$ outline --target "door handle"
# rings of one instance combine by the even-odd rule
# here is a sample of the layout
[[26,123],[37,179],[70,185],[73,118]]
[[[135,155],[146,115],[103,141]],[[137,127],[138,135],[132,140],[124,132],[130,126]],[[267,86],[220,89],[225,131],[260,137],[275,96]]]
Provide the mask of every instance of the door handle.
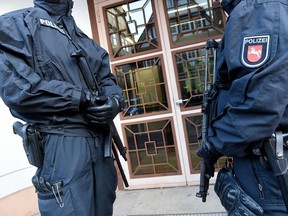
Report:
[[175,101],[176,105],[180,105],[183,104],[183,103],[188,101],[190,99],[179,99]]

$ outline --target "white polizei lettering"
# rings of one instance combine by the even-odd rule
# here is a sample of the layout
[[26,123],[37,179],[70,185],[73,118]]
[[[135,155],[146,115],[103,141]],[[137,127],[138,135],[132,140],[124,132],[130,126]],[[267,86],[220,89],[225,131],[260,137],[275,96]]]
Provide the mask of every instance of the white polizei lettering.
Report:
[[245,39],[244,43],[246,44],[246,43],[250,44],[261,43],[268,43],[268,38],[266,37],[260,37],[258,38],[249,38]]
[[43,25],[45,20],[44,20],[40,18],[39,21],[40,19],[40,24]]
[[39,21],[40,19],[40,24],[45,26],[53,28],[57,30],[63,34],[70,38],[66,33],[64,30],[59,27],[54,23],[52,21],[40,18]]

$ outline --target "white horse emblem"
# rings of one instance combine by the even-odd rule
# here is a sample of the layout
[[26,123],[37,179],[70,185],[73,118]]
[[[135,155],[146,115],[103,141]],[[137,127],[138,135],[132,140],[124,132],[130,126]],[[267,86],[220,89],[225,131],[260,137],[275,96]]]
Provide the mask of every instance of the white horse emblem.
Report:
[[248,55],[256,55],[257,58],[260,59],[262,55],[262,50],[256,50],[256,49],[253,45],[250,50],[249,52],[248,50]]
[[261,57],[262,59],[263,45],[249,45],[247,50],[247,60],[252,63],[260,61]]

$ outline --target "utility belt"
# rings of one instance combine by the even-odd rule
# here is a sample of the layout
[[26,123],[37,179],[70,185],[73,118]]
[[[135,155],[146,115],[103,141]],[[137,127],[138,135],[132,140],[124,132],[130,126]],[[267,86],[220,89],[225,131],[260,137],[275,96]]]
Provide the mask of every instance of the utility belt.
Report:
[[266,145],[272,142],[274,146],[275,152],[275,156],[278,158],[284,156],[284,151],[287,151],[288,149],[288,134],[281,131],[275,131],[277,132],[273,133],[271,137],[264,139],[261,143],[260,147],[255,148],[253,149],[253,153],[254,155],[263,156],[265,153],[265,145]]
[[[262,143],[261,142],[261,147],[253,149],[254,154],[259,156],[260,158],[261,163],[264,167],[268,169],[272,169],[273,172],[275,176],[277,176],[286,175],[288,167],[287,155],[288,147],[288,134],[286,134],[280,131],[276,131],[270,138],[264,139]],[[288,181],[287,183],[287,188],[288,186]]]
[[27,123],[28,124],[23,124],[17,121],[13,125],[13,132],[19,135],[22,139],[23,147],[29,163],[34,166],[39,167],[43,164],[44,156],[44,146],[43,135],[48,134],[64,134],[68,136],[76,136],[95,137],[100,134],[92,131],[87,130],[87,128],[80,127],[74,126],[69,126],[69,128],[64,126],[42,125],[31,124]]
[[48,134],[59,134],[69,136],[97,137],[102,137],[100,138],[103,142],[104,148],[104,156],[110,155],[110,151],[107,146],[111,146],[112,140],[110,130],[104,130],[103,128],[97,129],[97,132],[92,130],[87,129],[87,127],[78,127],[78,125],[40,125],[32,124],[26,123],[28,124],[23,124],[17,121],[13,125],[13,132],[21,137],[25,153],[30,164],[34,166],[39,167],[43,164],[44,156],[44,146],[43,135]]
[[112,155],[112,151],[110,147],[112,143],[112,135],[111,128],[106,126],[98,125],[89,126],[85,125],[73,124],[49,125],[41,124],[37,124],[37,127],[41,133],[46,134],[56,134],[68,136],[87,137],[91,137],[93,138],[98,137],[101,141],[104,147],[104,157],[111,157]]
[[55,134],[69,136],[75,136],[80,137],[78,136],[90,137],[94,137],[99,136],[102,132],[103,128],[97,128],[97,130],[92,130],[87,127],[87,126],[76,124],[69,124],[53,125],[39,124],[37,123],[36,125],[38,130],[42,133],[45,134]]

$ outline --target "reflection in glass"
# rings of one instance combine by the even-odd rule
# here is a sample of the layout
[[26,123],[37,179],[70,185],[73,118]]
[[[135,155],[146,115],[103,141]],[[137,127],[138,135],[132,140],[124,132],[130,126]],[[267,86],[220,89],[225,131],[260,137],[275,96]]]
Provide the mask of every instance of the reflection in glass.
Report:
[[[190,108],[194,106],[198,106],[202,104],[203,100],[204,87],[205,69],[205,48],[201,48],[182,52],[175,53],[175,57],[177,68],[176,74],[179,88],[181,94],[180,98],[185,102],[183,105],[184,108]],[[213,52],[211,48],[209,55],[208,83],[211,83],[212,79],[214,63],[213,60]]]
[[192,43],[196,41],[202,41],[207,39],[213,36],[221,36],[224,31],[224,18],[222,10],[220,4],[212,1],[213,0],[163,0],[167,8],[168,21],[170,30],[171,37],[174,44]]
[[139,0],[128,3],[119,5],[118,6],[106,9],[106,14],[108,22],[109,30],[110,44],[112,49],[113,57],[118,57],[125,56],[149,50],[158,49],[158,40],[155,25],[154,14],[151,0]]
[[132,177],[140,177],[153,175],[175,174],[179,174],[180,171],[179,166],[176,143],[174,138],[174,134],[172,130],[171,120],[166,120],[151,122],[141,123],[129,125],[124,125],[124,132],[127,140],[128,146],[127,151],[130,159],[129,162],[130,168],[132,172]]
[[124,96],[126,101],[126,107],[122,114],[125,116],[131,116],[135,115],[148,114],[154,112],[159,112],[164,111],[168,109],[167,93],[165,87],[165,81],[163,76],[163,72],[161,63],[160,58],[154,58],[123,65],[118,65],[114,68],[116,73],[118,85],[123,89]]

